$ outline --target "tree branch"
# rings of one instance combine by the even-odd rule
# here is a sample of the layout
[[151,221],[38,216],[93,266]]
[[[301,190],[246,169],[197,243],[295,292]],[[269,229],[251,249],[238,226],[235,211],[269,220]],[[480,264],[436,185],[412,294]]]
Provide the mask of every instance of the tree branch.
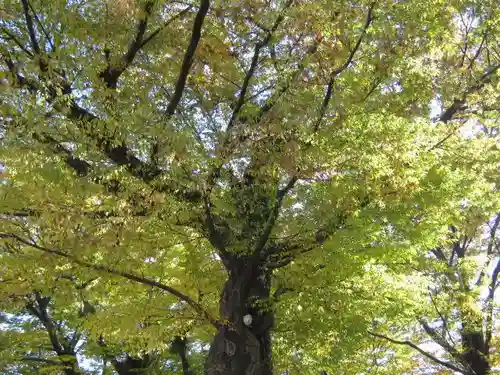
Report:
[[384,339],[394,344],[401,345],[405,345],[410,347],[434,362],[447,368],[454,371],[459,372],[466,375],[470,375],[468,372],[448,362],[444,362],[433,355],[425,351],[410,341],[406,340],[402,341],[393,339],[387,336],[370,331],[369,330],[369,334],[375,337]]
[[442,322],[444,328],[447,333],[448,337],[449,338],[453,345],[455,345],[455,343],[452,337],[448,327],[448,323],[447,321],[440,311],[432,295],[432,292],[429,292],[429,296],[435,310]]
[[175,20],[182,17],[193,8],[193,5],[190,5],[184,9],[166,21],[163,25],[159,27],[148,36],[148,37],[144,38],[140,46],[141,50],[143,48],[161,32],[164,28],[170,24]]
[[460,99],[455,99],[451,105],[441,114],[437,121],[441,122],[446,123],[452,120],[453,116],[458,112],[466,108],[466,102],[469,95],[474,93],[482,89],[487,83],[491,82],[492,77],[500,68],[500,64],[499,64],[492,67],[485,72],[478,80],[476,84],[470,87],[465,91]]
[[193,375],[193,372],[191,370],[189,362],[187,358],[187,341],[186,337],[184,337],[176,336],[171,345],[172,350],[177,354],[178,354],[181,360],[183,371],[183,375]]
[[54,51],[55,53],[55,47],[49,35],[38,16],[37,15],[31,3],[29,3],[29,6],[32,12],[35,19],[46,38],[51,47],[53,53]]
[[216,328],[220,327],[221,323],[214,318],[198,303],[192,298],[169,286],[156,281],[139,276],[132,273],[121,271],[107,266],[94,264],[83,260],[81,260],[72,255],[60,250],[50,249],[19,237],[18,235],[12,234],[0,233],[0,239],[13,239],[19,243],[41,251],[45,253],[54,255],[68,259],[76,264],[96,271],[103,272],[122,277],[128,280],[160,289],[176,297],[180,300],[185,302],[190,306]]
[[497,213],[495,220],[493,224],[490,228],[490,238],[488,242],[486,256],[487,254],[487,259],[485,263],[482,268],[475,285],[478,286],[481,284],[483,279],[485,275],[485,270],[489,265],[493,257],[493,249],[496,243],[496,232],[500,225],[500,213]]
[[204,20],[210,5],[210,0],[200,0],[200,7],[195,18],[192,31],[191,40],[185,53],[183,61],[172,98],[168,105],[166,110],[167,116],[172,116],[175,112],[183,93],[187,78],[189,74],[195,52],[201,38],[201,33]]
[[3,55],[3,59],[8,69],[12,75],[14,80],[14,87],[26,87],[31,93],[38,92],[38,86],[31,80],[26,79],[18,72],[16,67],[13,61],[9,55]]
[[74,346],[64,338],[60,339],[58,333],[58,328],[50,316],[48,310],[48,306],[50,302],[50,297],[42,297],[37,291],[33,295],[34,301],[28,302],[27,307],[28,311],[33,315],[38,318],[47,331],[52,348],[58,356],[61,364],[64,368],[64,373],[67,375],[75,375],[79,373],[78,367],[78,361],[74,350]]
[[297,175],[294,175],[283,189],[278,190],[274,205],[271,211],[268,216],[263,232],[258,241],[255,250],[255,254],[259,254],[260,257],[265,257],[265,253],[264,249],[267,242],[278,217],[282,203],[284,198],[288,193],[294,186],[298,179]]
[[278,28],[281,23],[284,19],[284,14],[285,10],[291,6],[294,0],[288,0],[278,17],[276,19],[271,29],[267,29],[265,38],[261,41],[256,44],[254,49],[254,53],[251,62],[250,66],[246,74],[239,94],[238,99],[234,108],[226,130],[227,134],[231,130],[245,102],[245,98],[249,85],[250,81],[254,74],[257,66],[261,49],[268,45],[274,33]]
[[31,58],[33,57],[33,53],[26,48],[19,40],[16,35],[15,35],[12,33],[7,29],[3,27],[1,27],[2,32],[8,37],[12,40],[13,40],[16,45]]
[[33,22],[33,19],[30,13],[30,6],[28,2],[28,0],[21,0],[22,5],[24,13],[26,23],[32,48],[35,54],[40,54],[40,49],[37,38]]
[[[109,134],[103,133],[102,129],[96,129],[93,123],[103,120],[85,109],[79,106],[74,99],[71,99],[68,107],[58,108],[56,109],[65,114],[67,118],[73,121],[82,134],[88,137],[94,141],[98,149],[111,160],[119,166],[124,166],[130,174],[150,185],[154,183],[154,180],[163,172],[151,163],[144,162],[132,153],[129,147],[122,140],[121,144]],[[156,190],[160,192],[166,192],[171,194],[182,200],[193,202],[198,202],[201,198],[201,192],[189,189],[170,181],[155,184]],[[18,73],[12,60],[7,57],[3,57],[9,69],[14,76],[18,85],[22,87],[27,87],[30,91],[35,92],[39,91],[40,87],[37,83],[27,79]],[[83,168],[84,161],[78,160],[67,153],[64,149],[50,141],[49,143],[59,152],[65,154],[72,167]],[[53,102],[58,95],[55,83],[49,86],[52,95],[49,101]],[[63,95],[70,95],[71,90],[67,90]],[[61,85],[67,88],[67,83],[62,81]]]
[[[278,17],[276,19],[271,29],[266,34],[265,38],[256,44],[254,50],[250,66],[245,76],[240,92],[229,121],[225,133],[226,133],[221,145],[222,159],[225,159],[225,149],[227,148],[230,138],[230,133],[236,122],[243,106],[245,103],[245,97],[249,87],[250,81],[254,74],[258,63],[261,49],[268,45],[274,33],[278,28],[284,18],[284,11],[291,6],[294,0],[288,0]],[[209,174],[207,183],[209,192],[211,190],[216,180],[219,176],[221,167],[223,163],[221,161]]]
[[54,138],[47,134],[43,134],[33,133],[33,139],[43,144],[49,145],[54,153],[62,155],[64,157],[66,164],[76,172],[78,176],[83,177],[88,175],[91,169],[91,165],[86,161],[74,156],[72,152],[68,150],[63,146]]
[[493,323],[493,312],[495,293],[498,286],[497,282],[500,271],[500,257],[492,273],[491,281],[490,282],[488,295],[486,298],[486,308],[485,331],[485,354],[488,355],[489,353],[490,345],[492,337]]
[[436,258],[440,261],[445,262],[447,262],[447,259],[442,249],[442,248],[437,247],[439,248],[435,248],[431,249],[431,251]]
[[133,61],[136,55],[143,45],[145,44],[143,39],[146,32],[149,17],[150,17],[155,1],[156,0],[149,0],[145,2],[144,11],[144,17],[138,22],[135,36],[132,42],[131,42],[127,51],[121,58],[119,65],[113,68],[109,63],[106,69],[99,74],[99,77],[104,80],[108,88],[115,88],[120,77],[130,65]]
[[362,40],[368,29],[373,19],[373,10],[376,2],[372,2],[369,8],[366,19],[360,34],[354,47],[351,51],[343,65],[333,71],[331,75],[328,83],[326,88],[326,92],[321,106],[319,116],[316,122],[313,127],[313,131],[316,132],[319,128],[324,117],[333,93],[333,87],[337,78],[351,63],[353,59],[361,44]]
[[429,336],[431,339],[445,350],[454,358],[458,361],[462,362],[463,358],[459,352],[452,346],[432,328],[429,325],[424,319],[419,319],[419,323],[420,323],[424,330]]

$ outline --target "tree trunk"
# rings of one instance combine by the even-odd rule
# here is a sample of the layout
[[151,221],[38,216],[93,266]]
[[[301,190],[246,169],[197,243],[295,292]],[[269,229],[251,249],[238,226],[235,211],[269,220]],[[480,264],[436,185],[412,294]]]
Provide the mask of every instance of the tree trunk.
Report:
[[463,356],[465,361],[475,375],[489,375],[491,367],[486,357],[485,349],[484,336],[482,332],[473,332],[463,331],[461,335],[464,352]]
[[176,336],[171,345],[171,347],[172,351],[176,353],[180,357],[183,371],[183,375],[194,375],[192,371],[191,370],[189,362],[187,356],[187,341],[186,337],[184,337]]
[[[273,314],[268,303],[270,294],[270,282],[271,274],[253,257],[233,257],[228,263],[228,277],[220,301],[220,315],[224,323],[214,337],[205,366],[205,375],[272,375],[271,345],[270,332],[273,325]],[[251,323],[247,320],[251,314]],[[246,316],[247,322],[243,323]]]
[[143,375],[147,373],[150,366],[152,361],[151,355],[147,354],[140,358],[139,357],[135,358],[127,355],[125,359],[121,361],[114,359],[112,362],[114,367],[116,371],[119,375]]

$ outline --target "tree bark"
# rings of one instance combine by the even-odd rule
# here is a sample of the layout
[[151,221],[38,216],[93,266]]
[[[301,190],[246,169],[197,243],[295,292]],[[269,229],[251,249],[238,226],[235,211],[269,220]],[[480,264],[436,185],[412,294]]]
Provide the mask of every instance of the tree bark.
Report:
[[150,365],[152,361],[151,355],[147,354],[140,358],[139,357],[135,358],[127,355],[125,360],[119,361],[117,359],[113,359],[112,362],[114,368],[119,375],[143,375],[147,373]]
[[486,357],[487,353],[485,353],[484,342],[484,336],[482,332],[472,332],[464,331],[461,333],[462,339],[462,343],[464,351],[463,356],[464,360],[473,372],[474,375],[487,375],[490,373],[491,367]]
[[[205,366],[205,375],[272,375],[271,341],[270,334],[274,318],[273,313],[266,302],[269,302],[271,274],[255,257],[232,256],[228,263],[228,276],[220,300],[220,315],[224,323],[214,337]],[[248,325],[243,322],[246,315],[251,315],[252,321]]]

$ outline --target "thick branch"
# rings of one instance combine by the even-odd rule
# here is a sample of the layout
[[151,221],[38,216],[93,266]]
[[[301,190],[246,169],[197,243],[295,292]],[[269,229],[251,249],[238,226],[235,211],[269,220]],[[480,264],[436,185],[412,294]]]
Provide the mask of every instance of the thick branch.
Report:
[[27,304],[27,308],[30,313],[38,318],[45,328],[48,334],[51,345],[53,349],[59,357],[60,362],[64,367],[64,373],[67,375],[75,375],[79,373],[78,368],[78,361],[74,350],[74,346],[64,338],[60,339],[58,332],[58,328],[50,316],[48,310],[48,306],[50,301],[50,297],[42,297],[37,291],[33,295],[34,302],[32,301]]
[[194,57],[195,52],[201,38],[201,33],[204,19],[209,9],[210,4],[210,0],[201,0],[199,10],[195,18],[192,31],[191,40],[185,53],[183,61],[172,98],[167,107],[166,111],[168,116],[172,116],[175,112],[178,105],[181,99]]
[[255,254],[260,254],[261,257],[265,256],[265,251],[263,251],[278,217],[282,203],[284,198],[290,191],[294,186],[298,179],[297,174],[290,179],[290,180],[284,188],[279,190],[278,191],[273,208],[270,212],[262,234],[259,240],[256,245]]
[[437,247],[439,248],[435,248],[431,249],[431,251],[436,258],[440,261],[447,263],[447,259],[442,249],[442,248]]
[[33,19],[30,13],[30,7],[28,1],[29,0],[21,0],[22,5],[28,31],[31,45],[33,50],[36,54],[40,54],[40,49],[37,38],[34,26]]
[[[75,100],[71,100],[68,108],[56,108],[61,112],[65,113],[67,118],[73,121],[80,131],[86,136],[93,140],[100,151],[119,166],[124,166],[130,174],[148,184],[153,184],[154,180],[163,172],[154,165],[143,161],[133,154],[129,147],[123,142],[117,145],[118,142],[111,135],[103,133],[101,129],[96,129],[94,122],[104,121],[84,108],[80,107]],[[188,189],[171,181],[156,184],[155,187],[159,192],[166,192],[172,194],[180,199],[192,202],[198,202],[201,198],[201,193],[195,190]],[[35,82],[28,80],[18,73],[14,64],[10,58],[6,57],[4,60],[16,81],[16,85],[27,88],[34,93],[40,90],[40,85]],[[44,138],[45,143],[50,143],[58,153],[66,154],[66,158],[69,165],[80,173],[85,169],[85,161],[77,159],[61,147],[48,138]],[[50,90],[54,95],[49,99],[52,103],[57,96],[57,91],[54,83]],[[63,81],[62,85],[66,86],[68,84]],[[71,95],[68,92],[62,95]]]
[[43,134],[33,133],[33,138],[37,141],[41,143],[49,145],[52,150],[55,154],[59,154],[63,156],[67,165],[71,168],[76,172],[78,176],[83,177],[88,175],[90,171],[91,167],[89,163],[84,160],[74,156],[72,152],[68,150],[63,146],[54,138],[47,134]]
[[405,345],[410,347],[417,351],[434,362],[447,368],[454,371],[467,375],[470,373],[448,362],[444,362],[433,355],[425,351],[410,341],[406,340],[402,341],[393,339],[384,335],[369,331],[369,334],[375,337],[384,339],[394,344],[401,345]]
[[465,91],[460,99],[455,99],[451,105],[444,111],[438,119],[440,121],[446,123],[452,120],[453,116],[458,112],[466,108],[466,103],[468,96],[475,93],[483,88],[487,83],[491,82],[493,75],[497,72],[500,67],[500,65],[496,65],[486,71],[478,80],[476,84],[470,87]]
[[153,280],[149,279],[130,273],[118,270],[107,266],[94,264],[80,259],[63,251],[47,248],[30,241],[24,239],[14,234],[10,234],[0,233],[0,239],[12,239],[22,244],[41,251],[45,253],[54,255],[68,259],[76,264],[96,271],[103,272],[122,277],[135,282],[160,289],[176,297],[180,300],[185,302],[208,321],[217,328],[220,326],[220,323],[214,318],[198,303],[192,298],[169,286]]
[[[282,22],[284,18],[284,13],[286,9],[290,7],[294,0],[288,0],[280,14],[276,19],[271,29],[267,31],[265,38],[255,45],[254,52],[249,68],[244,78],[237,101],[235,105],[226,129],[226,134],[220,147],[222,151],[222,160],[226,156],[225,152],[229,142],[231,130],[234,126],[243,106],[245,103],[245,99],[249,86],[251,78],[253,77],[259,60],[260,52],[264,47],[268,45],[274,33]],[[208,185],[208,191],[210,191],[214,184],[216,179],[219,177],[222,163],[221,161],[209,174],[207,185]]]
[[433,341],[443,348],[445,350],[454,358],[458,361],[462,361],[464,359],[459,352],[442,337],[431,327],[429,325],[425,320],[419,318],[419,322],[425,331]]
[[131,42],[127,51],[122,57],[119,66],[113,67],[108,64],[107,68],[98,75],[106,82],[107,88],[116,88],[117,82],[119,78],[133,61],[136,55],[144,44],[144,36],[146,32],[149,17],[150,17],[155,1],[153,0],[148,0],[144,7],[144,15],[137,25],[137,30],[133,41]]

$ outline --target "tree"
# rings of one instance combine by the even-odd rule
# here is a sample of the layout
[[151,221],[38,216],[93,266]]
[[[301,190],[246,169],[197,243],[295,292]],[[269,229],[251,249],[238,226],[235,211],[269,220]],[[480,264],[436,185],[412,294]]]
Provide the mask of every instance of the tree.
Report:
[[[444,7],[441,1],[396,2],[392,1],[333,2],[329,1],[168,2],[160,0],[101,2],[35,1],[5,1],[2,10],[2,179],[2,310],[9,313],[9,335],[19,337],[24,346],[8,347],[9,369],[24,371],[28,361],[49,364],[70,375],[84,371],[77,354],[100,359],[104,372],[111,365],[117,373],[165,371],[170,365],[165,348],[178,355],[185,375],[188,371],[185,337],[200,346],[211,340],[204,367],[205,375],[273,374],[271,333],[275,341],[275,371],[290,367],[290,359],[331,368],[365,332],[377,314],[395,314],[393,305],[367,304],[366,295],[385,283],[373,260],[403,261],[417,255],[422,243],[437,245],[457,199],[475,187],[476,179],[467,177],[467,162],[452,163],[448,156],[458,151],[455,137],[465,110],[485,111],[497,96],[496,14],[494,4],[460,2]],[[457,64],[453,50],[439,51],[438,45],[456,40],[455,18],[471,6],[491,15],[479,19],[487,36]],[[438,98],[443,108],[437,124],[428,120],[432,100]],[[314,333],[333,333],[318,342]],[[373,286],[360,284],[377,274]],[[291,335],[279,329],[293,326]],[[476,153],[484,144],[471,145]],[[312,323],[314,311],[322,316]]]
[[[418,338],[422,333],[436,345],[444,358],[444,360],[428,350],[424,350],[409,340],[399,340],[372,331],[373,336],[384,339],[395,344],[406,345],[412,348],[434,363],[463,374],[488,374],[496,364],[495,355],[497,348],[495,341],[495,334],[498,330],[498,313],[495,309],[495,293],[499,285],[500,260],[498,256],[498,244],[497,233],[500,222],[500,216],[497,212],[493,217],[485,223],[481,221],[488,213],[486,206],[479,209],[468,206],[461,228],[452,225],[448,247],[438,247],[431,250],[432,257],[421,261],[416,270],[428,280],[423,286],[428,288],[428,297],[430,301],[430,308],[426,315],[417,317],[422,332],[414,335]],[[498,199],[494,206],[498,207]]]
[[[497,330],[497,319],[495,295],[497,289],[500,266],[498,255],[498,228],[500,223],[498,185],[498,127],[496,110],[487,101],[476,107],[467,104],[458,120],[471,127],[467,135],[467,141],[456,148],[461,150],[461,154],[452,157],[451,163],[460,163],[463,159],[468,160],[469,175],[475,179],[475,187],[456,201],[456,213],[448,219],[441,243],[434,247],[427,248],[419,258],[412,262],[410,272],[422,279],[422,287],[426,295],[421,301],[429,308],[415,311],[419,329],[413,332],[413,340],[399,340],[381,333],[371,332],[374,336],[385,339],[395,344],[409,346],[439,367],[466,374],[488,374],[495,365],[495,352],[494,335]],[[483,52],[487,54],[487,45],[497,39],[490,26],[497,23],[495,16],[489,9],[477,4],[462,10],[457,28],[460,36],[458,43],[463,45],[455,59],[462,64],[469,59],[469,68]],[[422,336],[439,348],[436,353],[417,346],[415,342],[422,340]],[[480,143],[484,145],[481,152],[474,151],[473,143]],[[441,121],[450,121],[445,112],[441,117]],[[471,59],[470,51],[475,51]]]
[[406,345],[416,350],[432,362],[441,366],[463,374],[488,374],[495,365],[495,353],[497,349],[495,342],[495,334],[498,330],[498,313],[495,309],[495,294],[499,285],[498,278],[500,271],[500,259],[498,255],[498,229],[500,222],[500,214],[495,213],[493,218],[487,216],[492,208],[498,210],[498,198],[491,207],[474,207],[474,202],[469,201],[463,209],[465,213],[462,218],[460,227],[450,226],[450,237],[447,245],[431,249],[432,257],[420,261],[416,270],[428,280],[424,285],[427,289],[431,307],[425,316],[419,315],[418,320],[422,333],[438,347],[445,360],[427,350],[424,350],[409,340],[396,340],[383,334],[372,332],[373,336],[387,340],[395,344]]

